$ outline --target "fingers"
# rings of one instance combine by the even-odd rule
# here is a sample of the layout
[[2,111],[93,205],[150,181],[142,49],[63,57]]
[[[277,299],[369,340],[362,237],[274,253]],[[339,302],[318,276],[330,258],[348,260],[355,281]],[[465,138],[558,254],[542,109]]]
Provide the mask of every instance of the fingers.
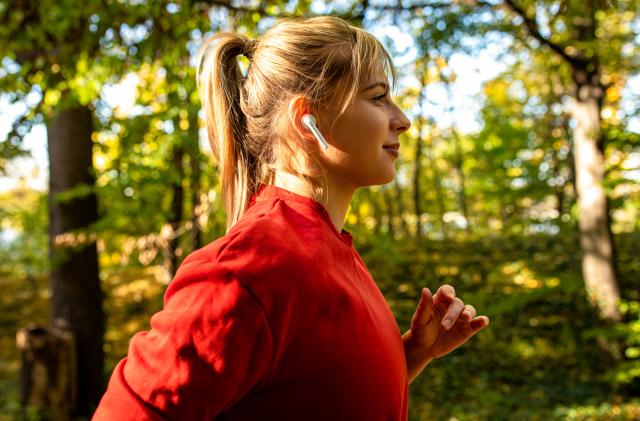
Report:
[[485,316],[479,316],[472,320],[469,323],[474,332],[475,332],[485,327],[489,324],[489,318]]
[[[439,288],[434,299],[443,312],[446,308],[446,312],[442,318],[441,325],[448,331],[456,322],[460,318],[464,321],[468,322],[473,320],[477,313],[475,308],[471,305],[465,305],[463,301],[455,295],[455,289],[446,283]],[[480,328],[485,326],[484,323],[488,324],[488,317],[483,319],[481,318],[474,322],[473,327]]]
[[447,284],[445,284],[440,287],[436,293],[435,298],[438,302],[448,303],[452,301],[455,297],[455,289],[451,286]]
[[433,296],[428,288],[423,288],[418,306],[412,321],[418,325],[424,325],[428,324],[431,320],[433,313]]
[[475,317],[476,315],[476,309],[471,305],[465,305],[465,306],[462,312],[462,318],[467,321],[469,321]]
[[434,305],[435,305],[439,315],[442,315],[441,320],[441,325],[447,330],[454,324],[463,309],[464,305],[461,300],[457,299],[455,295],[455,290],[451,285],[445,284],[438,289],[434,298]]
[[474,306],[465,304],[460,298],[456,297],[455,289],[451,285],[445,284],[439,288],[433,297],[428,289],[424,287],[418,308],[414,317],[414,322],[424,325],[430,322],[433,314],[438,316],[444,313],[441,319],[441,324],[447,331],[459,320],[466,322],[471,329],[475,332],[485,327],[489,324],[489,319],[485,316],[476,317],[477,312]]
[[461,314],[465,307],[464,303],[458,297],[454,298],[446,312],[442,320],[442,325],[446,330],[450,329]]

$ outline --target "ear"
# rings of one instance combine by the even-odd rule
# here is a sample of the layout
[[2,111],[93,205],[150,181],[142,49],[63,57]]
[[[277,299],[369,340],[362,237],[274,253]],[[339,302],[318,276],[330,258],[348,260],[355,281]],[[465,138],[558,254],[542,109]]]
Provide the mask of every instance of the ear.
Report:
[[309,100],[305,96],[296,95],[289,101],[288,114],[290,123],[300,138],[314,142],[316,141],[312,133],[302,122],[302,116],[307,113],[314,114],[309,104]]

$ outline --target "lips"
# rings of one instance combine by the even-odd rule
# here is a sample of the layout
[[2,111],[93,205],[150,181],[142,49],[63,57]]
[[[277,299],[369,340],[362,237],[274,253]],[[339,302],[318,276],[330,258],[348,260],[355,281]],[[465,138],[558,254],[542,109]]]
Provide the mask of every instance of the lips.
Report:
[[383,145],[384,150],[385,149],[390,149],[399,150],[400,144],[398,143],[393,143],[395,144]]

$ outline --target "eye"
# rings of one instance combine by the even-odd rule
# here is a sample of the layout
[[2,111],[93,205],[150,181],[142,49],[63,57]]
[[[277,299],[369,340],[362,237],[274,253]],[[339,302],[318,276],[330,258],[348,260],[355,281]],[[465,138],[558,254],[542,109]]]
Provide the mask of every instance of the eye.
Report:
[[374,101],[378,101],[382,102],[386,99],[387,95],[386,93],[383,94],[373,98]]

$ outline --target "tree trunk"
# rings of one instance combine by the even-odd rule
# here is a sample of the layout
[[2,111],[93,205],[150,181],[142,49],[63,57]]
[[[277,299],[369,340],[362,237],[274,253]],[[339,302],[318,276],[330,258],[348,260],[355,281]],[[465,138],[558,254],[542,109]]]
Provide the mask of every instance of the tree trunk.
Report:
[[571,112],[575,123],[573,142],[573,152],[575,161],[576,183],[578,198],[580,240],[582,255],[582,271],[589,298],[597,304],[603,317],[611,321],[620,321],[620,316],[617,306],[620,300],[620,293],[616,277],[613,255],[612,238],[610,232],[607,198],[602,184],[604,177],[604,159],[600,123],[600,114],[603,91],[597,70],[589,72],[585,69],[574,66],[572,75],[576,85],[575,95]]
[[448,239],[448,232],[446,223],[444,219],[444,214],[446,213],[446,209],[445,205],[441,179],[437,166],[437,162],[433,155],[433,139],[428,146],[427,151],[425,155],[427,159],[427,166],[430,168],[433,175],[433,184],[435,195],[436,203],[438,210],[438,221],[440,225],[441,232],[443,239]]
[[192,217],[191,238],[192,250],[196,250],[202,247],[202,236],[199,217],[202,211],[202,204],[200,198],[201,192],[200,179],[201,175],[200,164],[200,156],[197,141],[193,152],[190,157],[191,175],[191,184],[192,206],[193,210]]
[[394,214],[393,210],[392,201],[389,196],[390,194],[387,187],[382,189],[382,194],[385,202],[385,206],[387,211],[387,233],[390,237],[395,239],[395,231],[393,223]]
[[[414,204],[414,212],[416,216],[415,235],[418,239],[422,236],[421,221],[422,210],[421,201],[422,194],[420,186],[420,181],[422,174],[422,168],[421,164],[422,158],[422,140],[423,118],[419,117],[417,120],[418,126],[417,130],[418,132],[418,137],[416,142],[416,146],[414,160],[414,178],[413,182]],[[422,109],[422,94],[420,100],[420,109]]]
[[[94,177],[92,167],[92,113],[87,107],[78,105],[58,112],[48,120],[48,148],[50,164],[50,190],[49,194],[50,248],[52,263],[50,281],[52,293],[52,317],[54,325],[64,326],[71,331],[76,340],[78,402],[75,414],[82,416],[90,416],[100,399],[103,389],[103,347],[104,317],[102,307],[103,296],[100,286],[96,240],[95,235],[86,231],[97,219],[97,201],[94,190]],[[61,197],[58,195],[72,190],[76,192],[70,197]]]
[[615,272],[612,237],[610,231],[607,199],[602,184],[604,177],[604,161],[600,117],[604,88],[601,82],[599,57],[585,50],[598,41],[596,28],[598,23],[596,16],[603,6],[602,2],[590,1],[582,2],[571,20],[572,24],[568,31],[573,42],[573,53],[568,52],[568,44],[560,45],[552,41],[553,35],[544,38],[535,19],[528,16],[525,11],[512,0],[503,0],[507,7],[522,18],[530,35],[549,47],[570,66],[575,90],[571,112],[575,125],[573,132],[573,156],[575,164],[576,189],[579,212],[580,243],[582,254],[582,270],[588,295],[598,306],[602,317],[610,321],[620,321],[620,316],[617,306],[620,300],[620,293]]
[[380,235],[382,226],[383,215],[383,211],[380,204],[379,194],[375,195],[371,194],[371,190],[367,188],[367,199],[371,205],[373,209],[373,216],[375,220],[375,226],[374,231],[376,236]]
[[409,228],[406,221],[405,217],[406,213],[402,196],[402,190],[397,180],[397,175],[393,181],[394,187],[393,185],[397,207],[397,213],[400,223],[401,234],[406,237],[410,236]]
[[455,158],[453,163],[457,174],[459,187],[458,194],[457,193],[459,205],[466,223],[465,230],[469,235],[472,234],[472,229],[469,216],[466,193],[466,179],[463,168],[464,162],[464,158],[461,150],[460,139],[460,135],[455,129],[453,132],[453,138],[455,150]]
[[180,144],[174,147],[172,162],[176,175],[172,185],[172,200],[168,222],[171,228],[165,252],[165,264],[167,272],[172,279],[175,274],[179,264],[179,258],[182,253],[179,247],[180,227],[183,217],[183,212],[184,190],[183,186],[184,174],[184,165],[183,161],[184,155],[184,149]]
[[24,408],[28,410],[36,409],[43,418],[50,419],[54,421],[66,421],[71,420],[71,416],[76,400],[76,360],[74,340],[72,333],[55,327],[32,325],[17,332],[17,345],[22,355],[21,395]]

